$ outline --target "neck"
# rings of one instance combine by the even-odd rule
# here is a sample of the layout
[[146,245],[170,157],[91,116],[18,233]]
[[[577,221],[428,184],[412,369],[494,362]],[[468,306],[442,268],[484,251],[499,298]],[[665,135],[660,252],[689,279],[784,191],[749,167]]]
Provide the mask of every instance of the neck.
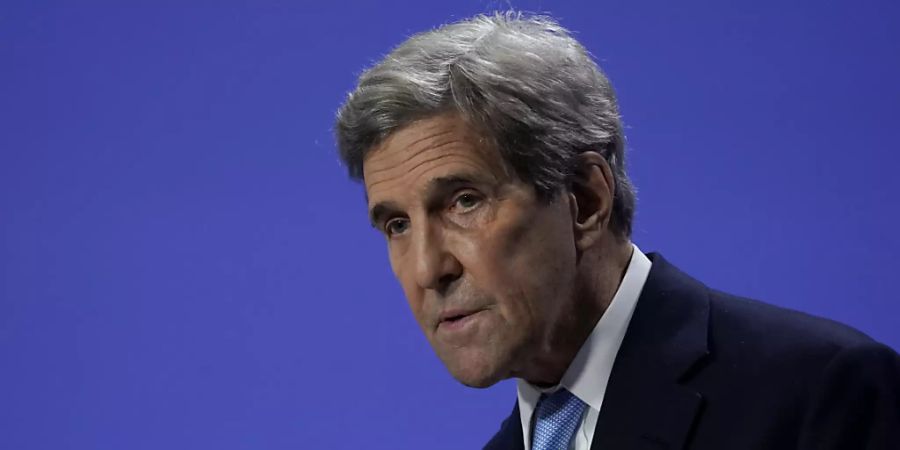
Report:
[[556,325],[541,342],[530,372],[521,377],[535,386],[548,387],[558,385],[565,372],[609,306],[620,285],[629,265],[634,246],[625,238],[597,248],[592,252],[583,254],[579,262],[572,305],[555,321]]

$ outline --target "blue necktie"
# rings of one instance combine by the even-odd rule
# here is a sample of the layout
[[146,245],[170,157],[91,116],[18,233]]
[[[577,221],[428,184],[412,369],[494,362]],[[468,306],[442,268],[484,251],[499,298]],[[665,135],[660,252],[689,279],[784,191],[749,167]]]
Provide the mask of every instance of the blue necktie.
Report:
[[580,424],[583,413],[587,405],[571,393],[565,389],[560,389],[550,395],[542,397],[537,406],[535,413],[536,420],[533,433],[532,450],[566,450]]

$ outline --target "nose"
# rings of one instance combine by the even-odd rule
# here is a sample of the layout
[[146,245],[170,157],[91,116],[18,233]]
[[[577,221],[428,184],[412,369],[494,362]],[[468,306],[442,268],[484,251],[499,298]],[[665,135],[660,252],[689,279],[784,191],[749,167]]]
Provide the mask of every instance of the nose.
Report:
[[443,295],[452,283],[462,275],[462,265],[448,246],[443,231],[437,226],[421,226],[413,227],[412,244],[413,248],[411,254],[413,258],[416,283],[423,289],[437,291]]

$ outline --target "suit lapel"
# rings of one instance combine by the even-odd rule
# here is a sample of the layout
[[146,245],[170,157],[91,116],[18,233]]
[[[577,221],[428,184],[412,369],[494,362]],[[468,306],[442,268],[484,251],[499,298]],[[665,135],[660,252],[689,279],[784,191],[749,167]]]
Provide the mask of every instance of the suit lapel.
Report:
[[593,437],[592,450],[659,449],[683,449],[702,402],[702,395],[681,383],[708,353],[707,342],[709,307],[707,288],[680,271],[656,254],[649,254],[653,264],[620,349],[617,355]]
[[[702,406],[702,395],[680,383],[694,372],[708,353],[707,338],[708,329],[709,301],[705,286],[680,271],[657,254],[648,254],[653,264],[615,362],[593,437],[591,450],[682,449],[689,436],[691,427]],[[517,401],[512,412],[502,424],[499,431],[483,449],[489,450],[520,450],[524,448],[519,410]]]

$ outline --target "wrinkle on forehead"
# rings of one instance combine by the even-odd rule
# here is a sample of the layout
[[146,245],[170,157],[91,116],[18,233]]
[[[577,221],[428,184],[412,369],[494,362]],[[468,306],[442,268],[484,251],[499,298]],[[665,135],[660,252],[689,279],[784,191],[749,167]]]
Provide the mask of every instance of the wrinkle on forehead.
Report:
[[[453,152],[442,153],[435,156],[430,154],[431,152],[425,150],[436,150],[449,145],[457,144],[460,142],[454,141],[440,144],[417,153],[407,160],[395,165],[385,163],[383,167],[377,168],[370,170],[367,179],[375,179],[368,186],[369,190],[377,185],[391,180],[393,177],[389,174],[384,179],[379,179],[378,175],[398,168],[398,174],[414,172],[423,165],[451,157],[460,156],[459,153]],[[405,170],[399,170],[405,165],[413,165]]]
[[[431,164],[421,164],[415,171],[399,170],[389,177],[372,184],[368,189],[367,201],[371,202],[379,197],[392,197],[396,194],[404,195],[412,195],[415,199],[427,194],[435,181],[448,176],[460,175],[465,177],[469,176],[484,180],[497,181],[497,177],[482,165],[468,158],[450,158],[459,155],[451,154],[438,157],[433,159]],[[372,189],[375,184],[383,185],[378,189]],[[387,199],[378,199],[379,202]],[[371,195],[377,191],[378,194]]]
[[[440,122],[433,123],[421,122],[415,122],[409,125],[411,127],[417,125],[426,126],[428,127],[419,132],[422,136],[411,142],[404,145],[407,148],[411,148],[420,147],[424,141],[435,140],[447,135],[452,134],[456,131],[456,127],[450,127],[442,130],[444,124]],[[397,140],[399,131],[387,137],[382,145],[378,146],[381,148],[389,146],[393,140]],[[377,148],[373,153],[378,151]]]
[[505,165],[500,161],[491,161],[491,159],[499,159],[499,155],[489,155],[490,150],[483,147],[483,140],[466,125],[460,118],[453,116],[439,116],[413,123],[391,135],[369,154],[364,161],[364,180],[368,194],[372,195],[372,189],[384,183],[405,178],[409,179],[408,187],[414,186],[424,174],[448,165],[457,164],[496,179],[502,174],[506,174]]
[[[433,118],[429,121],[428,119],[414,122],[392,133],[379,144],[364,158],[368,161],[378,154],[383,154],[389,148],[402,145],[401,152],[394,152],[396,157],[401,157],[405,153],[412,151],[413,157],[429,147],[435,145],[430,142],[458,131],[457,127],[448,124],[446,120],[438,120],[441,118]],[[388,157],[388,161],[382,163],[384,167],[366,170],[366,172],[375,173],[390,168],[396,164],[389,164],[393,158]],[[452,135],[450,140],[439,144],[446,144],[455,140]],[[409,142],[396,142],[405,139],[414,138]],[[411,130],[415,130],[415,134],[409,137]],[[381,155],[375,159],[380,159],[385,155]]]

